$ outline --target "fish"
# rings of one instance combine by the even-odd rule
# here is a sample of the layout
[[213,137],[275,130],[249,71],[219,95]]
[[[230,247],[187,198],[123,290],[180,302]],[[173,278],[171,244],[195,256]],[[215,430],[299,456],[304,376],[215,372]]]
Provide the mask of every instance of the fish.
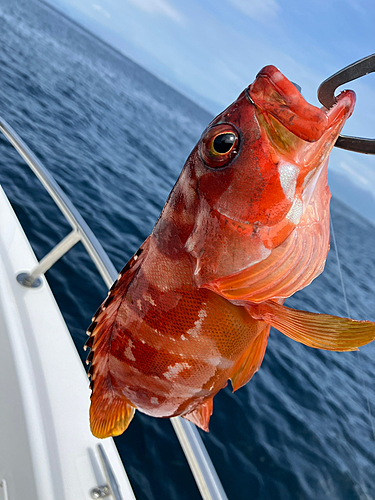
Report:
[[209,124],[188,158],[151,233],[125,266],[93,318],[86,347],[90,349],[88,359],[91,391],[90,423],[92,433],[99,438],[118,435],[125,431],[137,410],[151,416],[163,418],[181,416],[207,432],[213,409],[213,398],[230,381],[234,392],[246,384],[259,369],[265,354],[271,326],[291,339],[314,348],[336,351],[351,351],[375,339],[375,323],[292,309],[283,305],[285,299],[308,285],[323,271],[330,244],[330,193],[327,181],[328,157],[342,128],[354,110],[355,94],[351,89],[341,92],[332,108],[318,108],[308,103],[294,85],[274,66],[270,65],[263,68],[238,98]]

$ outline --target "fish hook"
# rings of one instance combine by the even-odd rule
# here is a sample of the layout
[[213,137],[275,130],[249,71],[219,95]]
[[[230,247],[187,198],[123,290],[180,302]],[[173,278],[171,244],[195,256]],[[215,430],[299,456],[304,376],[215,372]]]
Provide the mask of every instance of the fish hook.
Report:
[[[330,108],[335,104],[336,100],[334,92],[339,86],[359,78],[375,71],[375,54],[372,54],[349,65],[328,78],[321,84],[318,90],[318,99],[326,108]],[[343,149],[366,154],[375,154],[375,139],[362,138],[340,135],[336,141],[335,146]]]

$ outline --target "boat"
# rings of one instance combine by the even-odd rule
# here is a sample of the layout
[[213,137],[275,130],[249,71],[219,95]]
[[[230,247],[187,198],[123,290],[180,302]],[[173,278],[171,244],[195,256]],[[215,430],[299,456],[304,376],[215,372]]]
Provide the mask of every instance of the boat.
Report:
[[[38,261],[4,191],[0,185],[0,430],[0,500],[68,500],[110,498],[114,500],[136,500],[125,469],[112,438],[100,440],[91,435],[88,418],[90,393],[87,375],[52,291],[44,275],[48,269],[80,240],[108,288],[117,278],[117,271],[97,239],[72,203],[46,168],[6,121],[0,118],[0,130],[39,179],[71,226],[72,231],[43,258]],[[227,500],[226,495],[197,429],[188,421],[175,417],[171,421],[203,500]]]

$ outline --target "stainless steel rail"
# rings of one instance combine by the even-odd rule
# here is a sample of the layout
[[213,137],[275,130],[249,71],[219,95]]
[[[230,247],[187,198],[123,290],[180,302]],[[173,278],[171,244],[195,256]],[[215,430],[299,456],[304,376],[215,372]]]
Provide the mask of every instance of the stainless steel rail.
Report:
[[[0,130],[17,151],[40,181],[72,227],[72,231],[43,258],[34,269],[27,273],[23,273],[18,277],[18,281],[25,286],[32,287],[38,286],[38,277],[46,272],[51,266],[74,246],[77,242],[81,241],[98,270],[108,289],[117,278],[118,273],[105,251],[89,227],[71,201],[62,190],[53,177],[8,123],[0,117]],[[189,422],[179,418],[170,419],[188,462],[202,497],[205,500],[228,500],[213,465],[201,438],[195,426]]]
[[18,135],[1,117],[0,119],[0,130],[21,156],[42,184],[72,227],[72,232],[50,252],[46,255],[24,280],[24,286],[31,286],[37,277],[44,273],[60,258],[79,241],[81,241],[97,268],[100,274],[109,289],[117,277],[118,273],[105,251],[89,227],[71,201],[65,194],[52,176]]
[[98,446],[98,450],[102,464],[105,474],[107,482],[111,489],[111,493],[115,500],[123,500],[121,494],[120,489],[113,471],[109,460],[106,454],[103,446],[100,443]]

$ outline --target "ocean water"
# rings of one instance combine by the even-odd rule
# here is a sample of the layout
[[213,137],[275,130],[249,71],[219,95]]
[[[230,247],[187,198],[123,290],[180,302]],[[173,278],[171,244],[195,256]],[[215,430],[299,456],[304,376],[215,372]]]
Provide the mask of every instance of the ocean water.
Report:
[[[93,230],[119,270],[150,232],[188,154],[212,117],[205,111],[47,6],[35,0],[0,0],[0,115],[12,125],[52,173]],[[366,346],[357,353],[334,353],[307,348],[272,330],[263,366],[248,385],[234,394],[227,388],[216,395],[209,433],[201,433],[230,500],[364,500],[375,499],[375,345]],[[375,321],[375,227],[340,202],[332,200],[332,214],[337,250],[333,241],[325,272],[307,288],[288,300],[288,306]],[[196,500],[200,497],[169,421],[149,418],[138,412],[127,433],[115,439],[137,497],[143,500]],[[0,180],[40,258],[68,232],[68,226],[44,190],[5,140],[0,137]],[[53,268],[47,275],[82,358],[86,329],[93,313],[106,295],[106,289],[82,248],[79,244]],[[58,370],[62,373],[70,368],[57,359]]]

